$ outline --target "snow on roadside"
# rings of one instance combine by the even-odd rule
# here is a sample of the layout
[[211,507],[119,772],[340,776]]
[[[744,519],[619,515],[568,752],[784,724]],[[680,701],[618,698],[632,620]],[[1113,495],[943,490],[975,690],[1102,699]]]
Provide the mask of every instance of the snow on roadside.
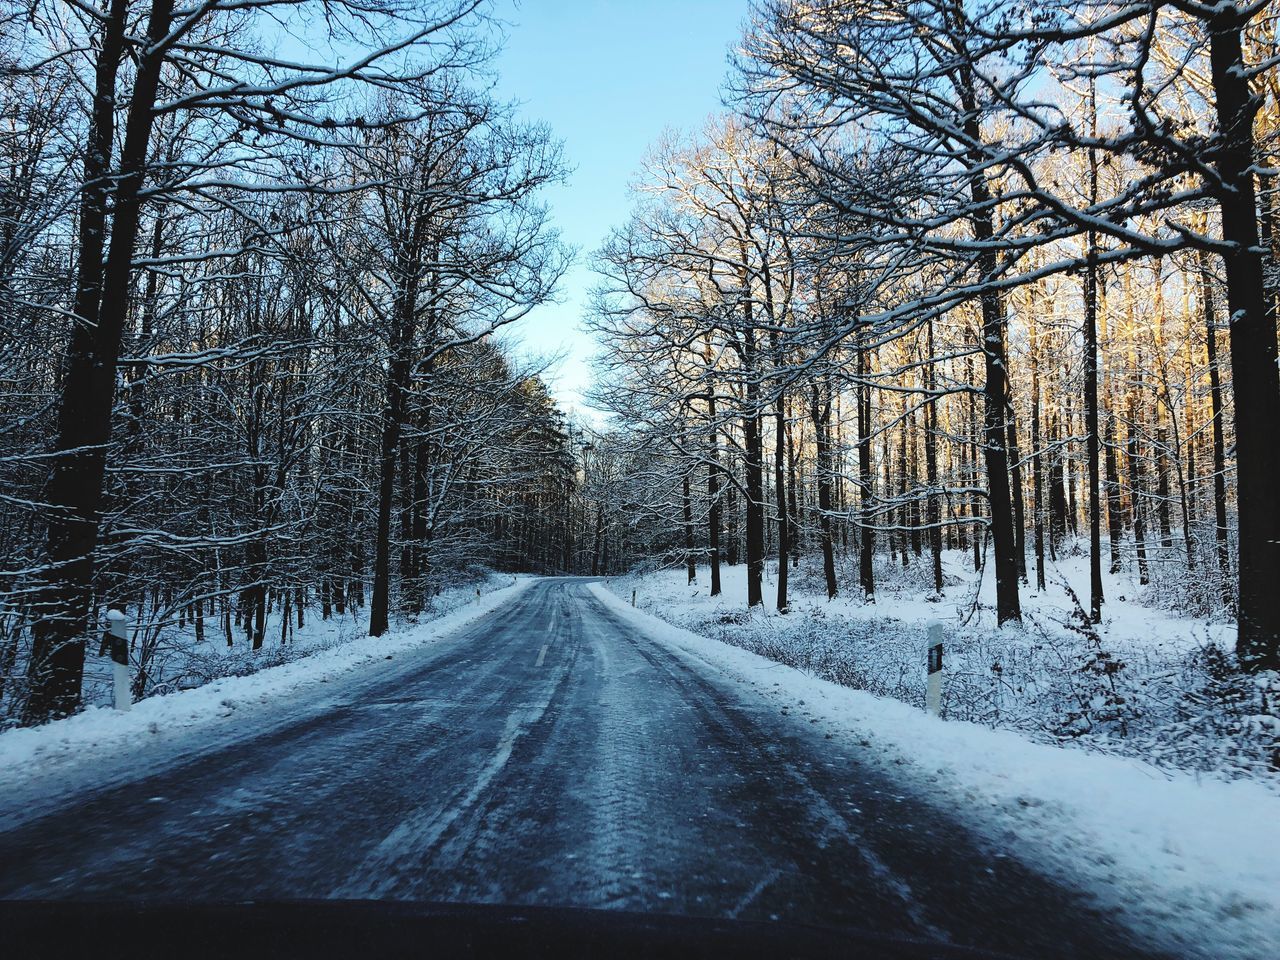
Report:
[[627,621],[712,675],[751,685],[753,694],[803,707],[821,722],[814,730],[871,742],[866,758],[917,782],[922,796],[952,812],[996,849],[1073,887],[1085,886],[1122,919],[1159,946],[1186,956],[1240,960],[1280,956],[1280,798],[1253,781],[1225,782],[1163,771],[1136,760],[1074,751],[1030,741],[1016,733],[934,718],[911,706],[817,678],[745,650],[689,632],[633,608],[601,584],[590,589]]
[[290,662],[243,676],[225,677],[196,688],[145,699],[125,713],[96,705],[68,718],[37,727],[0,731],[0,822],[8,826],[48,811],[58,800],[91,780],[98,787],[129,780],[212,746],[258,736],[305,713],[320,713],[344,698],[341,686],[319,687],[359,669],[398,669],[402,664],[384,662],[439,641],[505,603],[534,583],[534,578],[520,577],[511,584],[426,622],[396,630],[380,638],[361,637]]
[[1167,768],[1227,779],[1250,779],[1280,793],[1276,767],[1280,753],[1280,672],[1243,676],[1233,667],[1234,625],[1190,616],[1176,616],[1136,603],[1121,576],[1110,577],[1102,625],[1088,625],[1062,585],[1080,573],[1080,557],[1058,569],[1064,578],[1043,592],[1026,591],[1023,600],[1024,627],[997,627],[986,605],[974,617],[970,605],[975,585],[954,574],[965,558],[950,557],[948,597],[929,599],[920,568],[886,570],[876,605],[842,595],[828,602],[820,571],[808,558],[791,574],[790,612],[781,616],[768,601],[748,610],[744,566],[722,566],[723,594],[711,598],[704,567],[695,584],[687,584],[683,568],[633,573],[606,583],[625,599],[636,589],[640,608],[685,629],[755,652],[828,680],[923,708],[926,622],[935,618],[943,624],[948,670],[942,716],[1015,730],[1040,742],[1135,758]]

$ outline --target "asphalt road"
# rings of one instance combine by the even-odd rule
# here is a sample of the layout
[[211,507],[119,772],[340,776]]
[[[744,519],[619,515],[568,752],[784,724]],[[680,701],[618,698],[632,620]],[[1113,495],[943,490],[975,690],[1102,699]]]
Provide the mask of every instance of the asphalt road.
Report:
[[0,898],[225,900],[297,898],[385,899],[568,906],[853,926],[875,932],[979,946],[1032,958],[1149,956],[1085,897],[1029,872],[1017,859],[985,846],[928,801],[859,758],[860,748],[823,737],[798,710],[783,714],[743,685],[679,656],[615,615],[578,580],[545,580],[466,628],[448,643],[406,655],[323,712],[306,714],[245,742],[213,749],[131,783],[102,788],[0,833]]

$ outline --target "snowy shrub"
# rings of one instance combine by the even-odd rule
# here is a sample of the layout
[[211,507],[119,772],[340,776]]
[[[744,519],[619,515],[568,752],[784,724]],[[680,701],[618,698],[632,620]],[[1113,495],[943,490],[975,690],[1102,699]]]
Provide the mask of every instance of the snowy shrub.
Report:
[[1185,664],[1177,684],[1180,695],[1171,705],[1169,735],[1150,748],[1172,764],[1202,768],[1194,762],[1195,744],[1218,743],[1230,765],[1244,769],[1267,769],[1280,773],[1280,674],[1270,671],[1250,675],[1236,671],[1234,656],[1213,644],[1207,644]]
[[[244,676],[352,642],[367,636],[367,609],[352,608],[344,615],[335,614],[326,622],[314,608],[305,610],[306,626],[301,630],[290,630],[288,643],[280,643],[280,610],[269,613],[268,641],[257,651],[250,649],[237,632],[236,645],[227,647],[223,631],[215,628],[214,618],[209,618],[203,643],[196,641],[192,624],[181,626],[171,623],[143,625],[149,647],[145,687],[139,699],[197,687],[225,677]],[[450,571],[428,586],[426,609],[419,619],[425,621],[447,614],[473,601],[477,585],[488,591],[509,585],[513,577],[474,564],[461,570]],[[83,687],[85,705],[108,705],[112,699],[110,668],[104,659],[92,655],[87,659]],[[21,699],[11,691],[23,680],[25,663],[10,671],[10,690],[0,690],[0,727],[16,724],[14,706]],[[136,676],[139,642],[135,641],[132,655]],[[0,615],[0,631],[6,621]]]
[[[1061,616],[1028,612],[1022,629],[978,624],[945,627],[947,672],[942,711],[946,718],[1017,730],[1037,740],[1143,759],[1168,768],[1267,780],[1280,786],[1280,675],[1242,675],[1231,654],[1206,640],[1189,656],[1185,645],[1152,643],[1110,636],[1092,624],[1066,581],[1062,583],[1074,609]],[[799,605],[785,616],[750,613],[740,608],[665,603],[648,606],[649,611],[692,631],[743,648],[833,682],[925,707],[925,633],[923,625],[892,618],[887,598],[898,590],[920,594],[924,587],[899,583],[880,591],[880,603],[852,616],[847,607],[834,614],[821,604]],[[815,593],[824,589],[820,577],[814,582],[811,569],[803,578]],[[632,582],[617,585],[629,597]]]
[[[158,695],[199,686],[223,677],[247,675],[345,644],[367,636],[367,610],[351,608],[345,617],[336,615],[327,622],[314,615],[308,628],[302,634],[292,634],[290,643],[268,643],[256,652],[242,645],[227,649],[219,638],[202,646],[194,644],[189,637],[174,631],[156,654],[144,696]],[[429,590],[424,612],[417,620],[427,621],[451,612],[473,601],[475,587],[483,584],[485,589],[496,589],[513,583],[511,576],[496,574],[484,566],[467,567],[438,582],[439,590]],[[86,702],[92,700],[86,690]]]

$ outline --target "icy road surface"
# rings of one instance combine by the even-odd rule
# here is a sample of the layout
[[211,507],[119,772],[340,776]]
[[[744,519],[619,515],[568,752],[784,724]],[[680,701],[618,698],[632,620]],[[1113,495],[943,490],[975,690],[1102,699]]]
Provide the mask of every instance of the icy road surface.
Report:
[[750,688],[678,653],[615,613],[579,580],[543,580],[440,645],[399,653],[395,663],[355,673],[324,711],[298,709],[298,717],[238,744],[216,746],[139,780],[85,791],[35,820],[0,823],[0,897],[106,899],[367,898],[562,905],[847,925],[876,932],[982,946],[1034,958],[1151,956],[1081,896],[988,849],[924,797],[858,758],[856,748],[818,732],[799,711],[782,712]]

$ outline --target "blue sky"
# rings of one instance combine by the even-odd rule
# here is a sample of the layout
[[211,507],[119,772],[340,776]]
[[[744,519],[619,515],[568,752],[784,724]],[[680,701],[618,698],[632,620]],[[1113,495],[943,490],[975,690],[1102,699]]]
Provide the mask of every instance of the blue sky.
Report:
[[545,121],[565,144],[566,160],[574,169],[567,184],[546,194],[553,216],[566,241],[579,249],[578,261],[565,278],[559,303],[538,308],[520,323],[512,334],[533,354],[567,353],[550,380],[553,391],[565,408],[577,408],[590,380],[590,360],[596,345],[579,327],[593,278],[587,261],[612,227],[625,221],[631,205],[627,190],[651,144],[667,129],[699,129],[708,115],[720,110],[720,88],[727,72],[726,53],[737,40],[750,9],[746,0],[497,0],[496,11],[509,23],[507,42],[496,63],[499,95],[521,101],[524,117]]

